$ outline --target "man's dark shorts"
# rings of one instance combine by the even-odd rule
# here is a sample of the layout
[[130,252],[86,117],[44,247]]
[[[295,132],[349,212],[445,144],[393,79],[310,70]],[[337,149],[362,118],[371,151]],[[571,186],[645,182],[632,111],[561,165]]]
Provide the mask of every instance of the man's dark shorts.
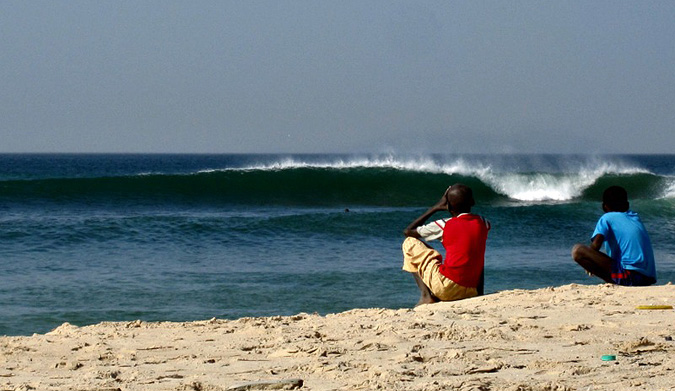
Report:
[[653,284],[657,281],[654,278],[646,276],[636,271],[623,269],[620,265],[616,265],[617,270],[614,270],[611,275],[611,277],[615,284],[625,286],[648,286]]

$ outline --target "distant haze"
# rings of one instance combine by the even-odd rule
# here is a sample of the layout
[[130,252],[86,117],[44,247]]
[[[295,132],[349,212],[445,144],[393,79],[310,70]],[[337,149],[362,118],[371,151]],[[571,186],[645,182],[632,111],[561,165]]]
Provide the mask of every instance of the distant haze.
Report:
[[675,1],[82,1],[10,1],[0,1],[0,152],[50,152],[321,153],[325,152],[424,153],[671,153],[675,152]]

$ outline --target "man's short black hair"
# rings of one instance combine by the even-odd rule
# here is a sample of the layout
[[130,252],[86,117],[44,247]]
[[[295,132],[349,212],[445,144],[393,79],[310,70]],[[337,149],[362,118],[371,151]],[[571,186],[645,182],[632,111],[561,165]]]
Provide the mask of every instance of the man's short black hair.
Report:
[[451,210],[457,213],[468,213],[471,211],[471,207],[475,205],[472,189],[464,184],[458,183],[451,186],[448,193],[448,202],[450,205]]
[[604,191],[602,200],[604,205],[606,205],[611,211],[624,212],[628,210],[629,206],[627,191],[623,187],[619,186],[610,186]]

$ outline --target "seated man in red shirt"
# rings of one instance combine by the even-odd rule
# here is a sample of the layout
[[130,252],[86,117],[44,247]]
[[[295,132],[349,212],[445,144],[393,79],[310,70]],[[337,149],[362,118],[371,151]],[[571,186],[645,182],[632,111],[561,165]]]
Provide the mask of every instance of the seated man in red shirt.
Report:
[[[403,270],[412,273],[421,292],[421,296],[417,305],[442,301],[457,300],[477,296],[479,288],[482,292],[482,279],[486,244],[490,223],[482,217],[471,213],[471,208],[475,203],[471,188],[462,184],[455,184],[448,188],[441,199],[413,222],[404,230],[405,240],[402,247],[404,256]],[[440,253],[423,242],[423,240],[441,240],[446,253],[445,261]],[[449,211],[452,217],[425,224],[429,217],[439,211]]]

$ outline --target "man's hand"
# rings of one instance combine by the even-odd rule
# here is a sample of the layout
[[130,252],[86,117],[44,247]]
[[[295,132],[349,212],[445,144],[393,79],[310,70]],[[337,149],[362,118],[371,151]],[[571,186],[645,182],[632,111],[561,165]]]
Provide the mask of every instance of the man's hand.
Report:
[[434,206],[435,209],[441,211],[441,210],[445,210],[449,211],[449,207],[448,194],[452,186],[451,186],[447,188],[442,197]]
[[450,211],[448,199],[448,194],[452,186],[445,191],[445,192],[440,200],[425,212],[406,227],[403,232],[404,236],[411,237],[420,238],[417,228],[425,223],[430,216],[437,212],[442,211]]

